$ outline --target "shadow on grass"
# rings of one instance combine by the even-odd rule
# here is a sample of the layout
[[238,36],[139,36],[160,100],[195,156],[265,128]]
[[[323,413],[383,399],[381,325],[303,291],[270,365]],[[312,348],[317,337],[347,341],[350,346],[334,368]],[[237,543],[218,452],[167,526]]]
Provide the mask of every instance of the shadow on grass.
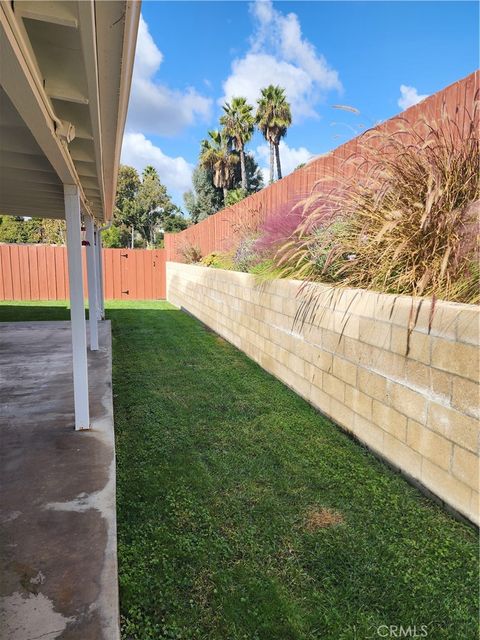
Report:
[[38,302],[18,303],[9,302],[5,303],[0,303],[0,322],[32,321],[45,321],[66,320],[70,320],[70,312],[65,302],[48,302],[42,303]]

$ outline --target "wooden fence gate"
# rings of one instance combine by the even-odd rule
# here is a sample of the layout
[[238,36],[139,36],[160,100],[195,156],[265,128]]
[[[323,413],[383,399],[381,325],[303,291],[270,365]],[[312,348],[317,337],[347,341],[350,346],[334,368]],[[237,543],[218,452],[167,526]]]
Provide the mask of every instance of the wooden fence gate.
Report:
[[[65,300],[69,298],[67,253],[65,247],[57,246],[39,245],[0,244],[0,300]],[[145,299],[165,299],[166,291],[165,287],[166,279],[165,268],[166,258],[165,249],[148,250],[144,249],[103,249],[104,294],[106,299],[140,300]],[[83,248],[83,276],[85,297],[87,297],[86,256]]]

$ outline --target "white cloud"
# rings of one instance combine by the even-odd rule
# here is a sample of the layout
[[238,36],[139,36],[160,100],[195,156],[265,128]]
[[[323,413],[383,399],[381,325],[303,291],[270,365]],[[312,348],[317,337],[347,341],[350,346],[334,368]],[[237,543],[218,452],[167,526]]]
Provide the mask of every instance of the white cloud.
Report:
[[143,131],[147,133],[161,135],[175,135],[198,120],[206,120],[210,119],[212,102],[210,98],[202,96],[194,88],[189,87],[183,91],[170,88],[155,80],[155,75],[158,71],[163,60],[163,55],[153,40],[145,21],[142,16],[140,20],[127,124],[127,131]]
[[294,115],[310,115],[313,110],[310,104],[304,98],[305,92],[310,92],[312,88],[312,81],[306,72],[302,69],[280,60],[271,55],[262,53],[248,53],[244,58],[235,60],[232,65],[232,74],[225,82],[223,86],[226,95],[220,101],[230,100],[234,96],[244,96],[251,104],[255,104],[260,94],[260,89],[272,83],[279,84],[285,88],[287,97],[291,104]]
[[148,165],[153,165],[157,170],[161,181],[166,186],[169,193],[177,204],[181,205],[183,193],[191,188],[191,180],[193,168],[183,157],[171,157],[163,153],[160,148],[156,146],[141,133],[127,133],[124,135],[121,158],[122,163],[127,164],[136,168],[140,173]]
[[271,0],[258,0],[251,5],[251,11],[255,24],[254,32],[250,40],[250,48],[244,57],[235,59],[232,64],[231,74],[223,84],[224,96],[219,100],[220,104],[236,95],[244,96],[253,104],[259,97],[260,89],[270,84],[279,84],[285,88],[287,97],[292,107],[293,118],[297,120],[303,117],[316,117],[315,106],[326,92],[332,90],[342,91],[342,87],[337,71],[331,68],[323,56],[317,52],[314,46],[302,36],[301,27],[297,15],[293,13],[285,15],[273,7]]
[[[282,174],[284,177],[290,173],[300,164],[308,162],[314,155],[304,147],[294,148],[289,146],[282,140],[279,145]],[[255,155],[258,162],[261,168],[265,184],[268,184],[270,171],[269,167],[270,155],[269,145],[263,144],[256,148]]]
[[274,18],[274,11],[272,2],[269,0],[264,1],[260,1],[254,2],[251,6],[251,11],[254,16],[258,21],[259,25],[258,25],[260,33],[265,38],[265,31]]
[[398,100],[398,105],[404,110],[418,103],[428,97],[428,94],[420,95],[415,87],[408,86],[402,84],[400,87],[400,92],[401,96]]

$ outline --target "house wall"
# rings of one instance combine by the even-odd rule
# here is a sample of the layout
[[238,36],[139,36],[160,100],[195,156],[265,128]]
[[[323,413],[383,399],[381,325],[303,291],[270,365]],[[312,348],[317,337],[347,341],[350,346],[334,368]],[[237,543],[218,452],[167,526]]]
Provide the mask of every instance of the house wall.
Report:
[[[478,524],[479,414],[479,309],[470,305],[437,302],[429,330],[430,304],[409,298],[356,290],[338,290],[322,285],[314,285],[310,291],[318,302],[313,317],[303,323],[295,320],[306,294],[298,281],[277,280],[259,286],[252,275],[172,262],[167,262],[167,299],[173,304],[186,310],[240,349],[334,421],[411,478],[417,481],[447,504]],[[412,302],[416,321],[408,339],[408,328],[412,315]]]

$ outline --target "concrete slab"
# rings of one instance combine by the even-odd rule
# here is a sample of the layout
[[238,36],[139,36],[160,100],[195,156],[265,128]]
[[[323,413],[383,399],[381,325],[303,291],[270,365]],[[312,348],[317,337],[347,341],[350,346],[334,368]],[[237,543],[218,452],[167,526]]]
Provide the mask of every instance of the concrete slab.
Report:
[[74,432],[71,343],[70,322],[0,323],[0,632],[1,640],[116,640],[120,637],[119,622],[116,547],[115,486],[115,466],[111,374],[111,340],[110,323],[105,321],[100,324],[100,351],[89,353],[90,409],[93,428],[89,431]]

